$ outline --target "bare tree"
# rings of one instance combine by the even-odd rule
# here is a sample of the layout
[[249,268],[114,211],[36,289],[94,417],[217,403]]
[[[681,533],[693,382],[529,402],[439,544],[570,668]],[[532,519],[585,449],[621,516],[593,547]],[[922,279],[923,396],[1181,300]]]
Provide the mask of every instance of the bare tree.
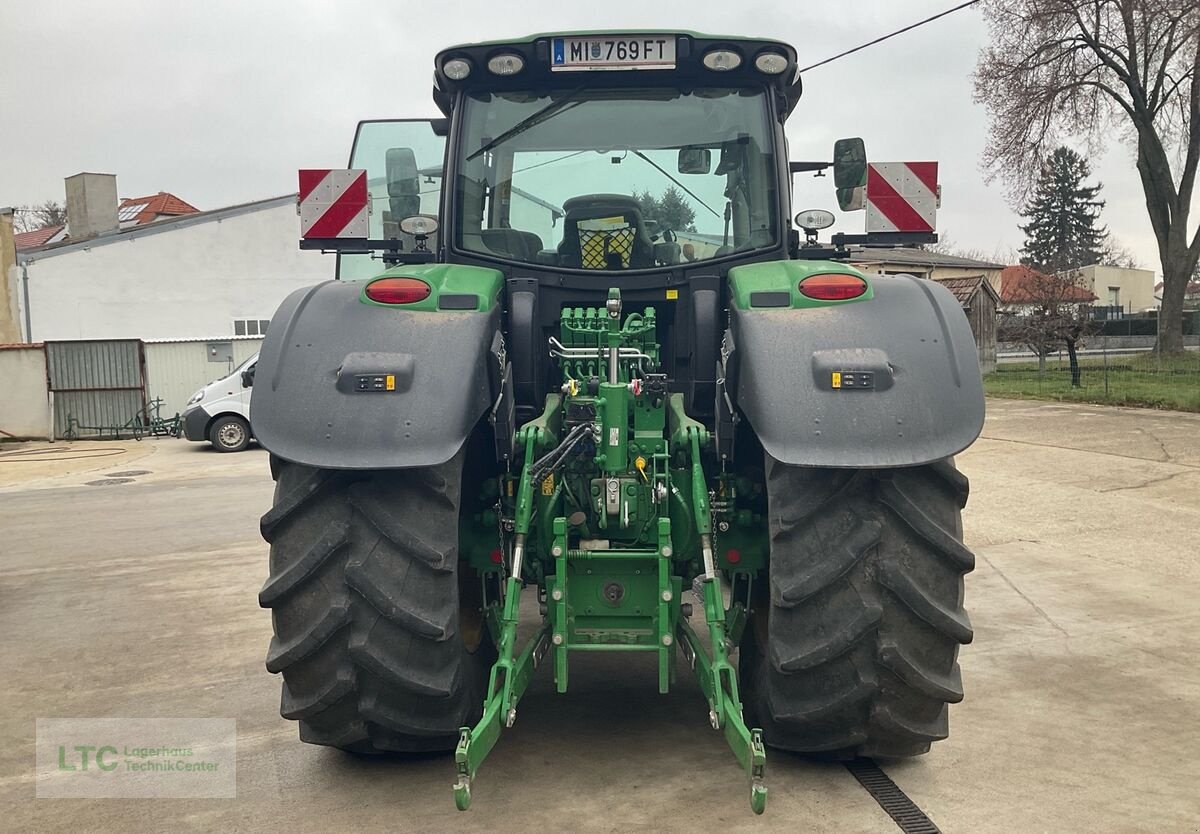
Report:
[[25,205],[14,209],[14,231],[20,233],[37,230],[51,226],[66,225],[67,221],[65,205],[52,200],[49,200],[39,205]]
[[1038,356],[1039,372],[1045,372],[1047,356],[1065,346],[1068,353],[1073,387],[1080,387],[1081,377],[1077,351],[1098,328],[1091,317],[1090,307],[1095,298],[1081,272],[1072,272],[1050,275],[1030,269],[1024,272],[1018,284],[1005,290],[1005,303],[1009,308],[1001,313],[997,323],[997,340],[1023,344]]
[[938,254],[964,258],[974,260],[987,262],[992,259],[985,254],[983,250],[978,248],[960,246],[946,233],[939,233],[939,242],[932,244],[923,244],[918,247],[922,250]]
[[1200,5],[1194,0],[988,0],[985,9],[992,41],[981,53],[975,76],[975,98],[987,106],[991,122],[990,139],[984,155],[985,166],[1008,183],[1013,203],[1022,203],[1046,156],[1067,136],[1083,138],[1092,154],[1101,151],[1115,134],[1134,147],[1148,212],[1156,238],[1164,281],[1160,351],[1182,352],[1182,306],[1187,284],[1200,256],[1200,231],[1188,239],[1188,220],[1200,155]]
[[1129,269],[1139,269],[1141,266],[1135,254],[1110,234],[1100,253],[1100,265]]

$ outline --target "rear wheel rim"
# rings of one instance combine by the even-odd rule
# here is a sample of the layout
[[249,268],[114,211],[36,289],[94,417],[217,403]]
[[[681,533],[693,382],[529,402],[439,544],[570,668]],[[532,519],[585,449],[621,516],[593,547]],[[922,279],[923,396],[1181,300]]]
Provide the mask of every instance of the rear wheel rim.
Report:
[[245,440],[245,429],[240,423],[234,422],[229,422],[222,425],[218,430],[217,436],[221,445],[227,448],[233,448],[241,445]]

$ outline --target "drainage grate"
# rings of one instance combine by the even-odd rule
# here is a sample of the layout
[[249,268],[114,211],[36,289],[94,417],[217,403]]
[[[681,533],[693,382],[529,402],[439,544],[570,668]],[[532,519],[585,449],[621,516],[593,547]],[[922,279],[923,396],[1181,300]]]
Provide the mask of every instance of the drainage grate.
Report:
[[925,814],[879,767],[873,760],[866,758],[858,758],[845,763],[846,768],[898,825],[905,834],[940,834],[940,830]]
[[122,478],[129,478],[142,475],[151,474],[151,470],[129,470],[127,471],[122,471],[109,473],[105,477]]
[[124,484],[133,482],[133,478],[108,478],[103,480],[97,480],[85,482],[85,485],[92,486],[103,486]]

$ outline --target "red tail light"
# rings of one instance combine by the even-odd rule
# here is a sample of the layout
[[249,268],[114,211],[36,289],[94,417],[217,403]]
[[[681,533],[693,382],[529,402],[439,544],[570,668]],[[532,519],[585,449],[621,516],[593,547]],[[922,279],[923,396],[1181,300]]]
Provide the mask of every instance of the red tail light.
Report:
[[807,297],[819,300],[833,301],[857,298],[866,292],[868,285],[862,278],[851,274],[831,273],[810,276],[802,280],[798,286],[799,291]]
[[380,304],[409,304],[421,301],[430,296],[431,288],[427,283],[417,278],[390,277],[375,280],[368,284],[364,291],[367,298]]

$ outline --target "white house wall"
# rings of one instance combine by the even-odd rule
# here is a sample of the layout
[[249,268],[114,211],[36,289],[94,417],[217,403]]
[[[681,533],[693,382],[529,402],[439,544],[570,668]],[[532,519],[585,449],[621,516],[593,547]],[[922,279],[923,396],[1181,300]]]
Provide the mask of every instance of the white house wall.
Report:
[[33,253],[27,270],[33,340],[142,338],[147,339],[209,339],[232,336],[234,318],[270,319],[282,299],[292,290],[332,278],[335,264],[334,256],[298,250],[299,226],[294,204],[290,202],[216,220],[186,224],[153,233],[102,241],[89,248],[62,252]]
[[48,436],[52,422],[50,411],[45,354],[42,345],[0,345],[0,382],[3,386],[3,392],[0,396],[0,430],[7,435],[20,438],[44,438]]
[[210,340],[151,342],[145,344],[147,399],[163,399],[160,411],[162,418],[183,411],[192,394],[205,385],[226,376],[244,361],[259,351],[262,342],[261,338],[240,338],[231,340],[232,361],[210,362],[208,347]]
[[1098,265],[1085,267],[1080,270],[1084,284],[1097,296],[1096,305],[1110,305],[1110,290],[1114,288],[1119,289],[1119,306],[1130,312],[1139,312],[1155,309],[1158,305],[1154,292],[1155,274],[1152,270],[1134,269]]

